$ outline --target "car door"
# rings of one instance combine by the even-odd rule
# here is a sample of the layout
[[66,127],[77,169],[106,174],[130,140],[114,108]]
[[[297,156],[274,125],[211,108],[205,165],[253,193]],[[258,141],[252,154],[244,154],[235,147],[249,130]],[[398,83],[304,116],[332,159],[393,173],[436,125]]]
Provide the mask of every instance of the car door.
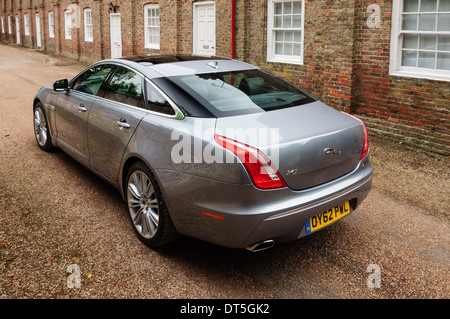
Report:
[[144,91],[144,78],[132,70],[126,67],[118,66],[103,87],[100,94],[102,97],[95,101],[91,108],[88,123],[88,141],[90,156],[90,167],[97,171],[106,177],[113,181],[117,181],[121,162],[125,149],[142,118],[148,113],[145,108]]
[[102,84],[105,80],[110,72],[115,66],[111,64],[101,64],[88,69],[72,80],[67,91],[58,93],[56,104],[56,137],[58,146],[63,149],[72,156],[84,164],[88,164],[89,160],[89,151],[87,141],[87,121],[90,109]]

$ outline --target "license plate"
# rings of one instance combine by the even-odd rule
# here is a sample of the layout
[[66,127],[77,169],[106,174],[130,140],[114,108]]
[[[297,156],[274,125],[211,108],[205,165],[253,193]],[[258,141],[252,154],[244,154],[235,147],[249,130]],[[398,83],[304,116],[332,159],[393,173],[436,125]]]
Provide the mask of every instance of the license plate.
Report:
[[306,233],[308,234],[320,229],[324,227],[345,216],[350,213],[350,207],[348,201],[344,203],[332,208],[327,210],[312,217],[306,222]]

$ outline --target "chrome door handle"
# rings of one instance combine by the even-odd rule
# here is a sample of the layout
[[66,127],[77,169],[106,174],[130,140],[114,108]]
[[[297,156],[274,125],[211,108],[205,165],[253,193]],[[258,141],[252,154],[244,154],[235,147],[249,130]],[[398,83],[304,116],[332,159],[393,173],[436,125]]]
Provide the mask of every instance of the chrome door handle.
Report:
[[87,110],[83,104],[80,104],[78,107],[78,111],[81,113],[82,112],[86,112]]
[[128,123],[127,124],[125,120],[120,120],[118,121],[117,122],[117,123],[121,130],[130,128],[131,127]]

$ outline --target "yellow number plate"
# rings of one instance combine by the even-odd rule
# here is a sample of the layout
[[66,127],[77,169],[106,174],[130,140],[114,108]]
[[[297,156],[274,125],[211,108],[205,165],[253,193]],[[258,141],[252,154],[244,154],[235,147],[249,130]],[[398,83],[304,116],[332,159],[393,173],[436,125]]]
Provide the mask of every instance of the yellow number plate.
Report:
[[350,208],[348,201],[328,210],[318,214],[309,219],[306,223],[306,233],[308,234],[313,232],[326,226],[350,213]]

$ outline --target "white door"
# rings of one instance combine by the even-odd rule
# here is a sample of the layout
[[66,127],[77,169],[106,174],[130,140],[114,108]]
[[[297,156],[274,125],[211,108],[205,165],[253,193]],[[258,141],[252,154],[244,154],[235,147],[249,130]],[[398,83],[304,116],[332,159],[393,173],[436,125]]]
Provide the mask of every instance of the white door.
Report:
[[41,36],[40,19],[39,13],[35,15],[36,31],[36,41],[37,47],[42,47]]
[[15,18],[16,26],[16,43],[19,44],[20,44],[20,24],[19,17],[17,14]]
[[120,13],[113,13],[111,14],[110,15],[110,25],[111,47],[111,58],[118,58],[122,57],[122,49],[121,28],[121,20]]
[[215,6],[214,2],[199,2],[194,4],[194,38],[193,40],[194,44],[193,50],[194,54],[199,55],[204,55],[208,56],[215,55],[215,45],[216,40],[215,33]]

